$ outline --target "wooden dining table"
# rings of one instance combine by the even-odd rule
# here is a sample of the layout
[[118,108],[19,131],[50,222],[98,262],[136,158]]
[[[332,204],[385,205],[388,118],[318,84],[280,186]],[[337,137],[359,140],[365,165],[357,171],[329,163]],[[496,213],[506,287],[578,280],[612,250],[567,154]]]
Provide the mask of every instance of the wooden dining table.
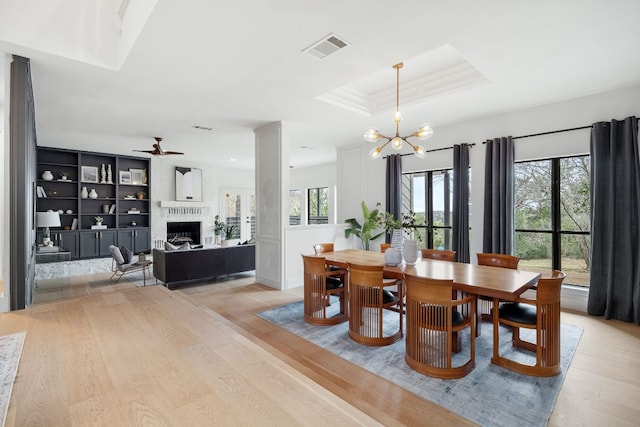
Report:
[[[384,265],[385,276],[394,278],[403,279],[405,274],[438,279],[452,279],[454,289],[472,294],[493,298],[496,304],[501,300],[511,301],[516,299],[524,292],[537,283],[540,273],[521,270],[446,261],[426,259],[418,259],[415,265],[407,265],[403,262],[394,267],[385,264],[383,253],[353,249],[348,249],[331,252],[327,252],[317,255],[324,257],[327,264],[347,268],[349,263],[365,265]],[[478,322],[477,334],[480,333],[480,322]]]

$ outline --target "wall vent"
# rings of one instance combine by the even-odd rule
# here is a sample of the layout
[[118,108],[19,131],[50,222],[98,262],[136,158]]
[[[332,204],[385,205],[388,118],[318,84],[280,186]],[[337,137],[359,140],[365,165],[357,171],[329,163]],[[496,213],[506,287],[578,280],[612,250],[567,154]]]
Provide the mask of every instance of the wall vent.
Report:
[[329,35],[318,41],[313,44],[302,51],[302,52],[319,60],[324,59],[330,55],[348,46],[350,44],[334,34],[329,34]]

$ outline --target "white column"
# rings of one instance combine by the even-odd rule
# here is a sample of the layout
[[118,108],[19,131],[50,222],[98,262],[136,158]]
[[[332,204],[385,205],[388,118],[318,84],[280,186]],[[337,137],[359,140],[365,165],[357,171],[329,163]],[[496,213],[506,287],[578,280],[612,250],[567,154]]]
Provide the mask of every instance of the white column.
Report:
[[281,290],[285,289],[285,228],[288,224],[289,184],[289,144],[284,124],[277,122],[254,130],[255,135],[256,181],[256,281]]

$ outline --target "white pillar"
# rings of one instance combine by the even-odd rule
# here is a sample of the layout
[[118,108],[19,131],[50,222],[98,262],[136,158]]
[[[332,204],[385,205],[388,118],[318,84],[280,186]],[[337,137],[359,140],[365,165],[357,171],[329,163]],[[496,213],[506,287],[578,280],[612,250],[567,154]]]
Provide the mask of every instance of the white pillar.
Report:
[[285,289],[285,228],[288,224],[289,200],[289,145],[283,122],[277,122],[254,130],[255,136],[255,143],[256,215],[256,281],[280,290]]

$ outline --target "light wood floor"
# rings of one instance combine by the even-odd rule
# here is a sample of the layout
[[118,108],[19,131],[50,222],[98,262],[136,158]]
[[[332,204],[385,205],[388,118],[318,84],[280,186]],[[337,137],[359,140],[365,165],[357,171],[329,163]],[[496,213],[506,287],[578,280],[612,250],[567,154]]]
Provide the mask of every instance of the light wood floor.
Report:
[[[102,284],[108,275],[72,278],[65,299],[38,303],[22,311],[0,314],[0,335],[27,330],[27,336],[7,418],[7,426],[163,425],[168,426],[254,425],[470,425],[465,420],[327,352],[255,316],[258,311],[301,299],[301,291],[281,292],[256,283],[251,275],[171,292],[159,285],[139,289],[127,282],[112,287]],[[549,426],[636,426],[640,417],[640,326],[563,312],[563,321],[585,329],[554,409]]]

